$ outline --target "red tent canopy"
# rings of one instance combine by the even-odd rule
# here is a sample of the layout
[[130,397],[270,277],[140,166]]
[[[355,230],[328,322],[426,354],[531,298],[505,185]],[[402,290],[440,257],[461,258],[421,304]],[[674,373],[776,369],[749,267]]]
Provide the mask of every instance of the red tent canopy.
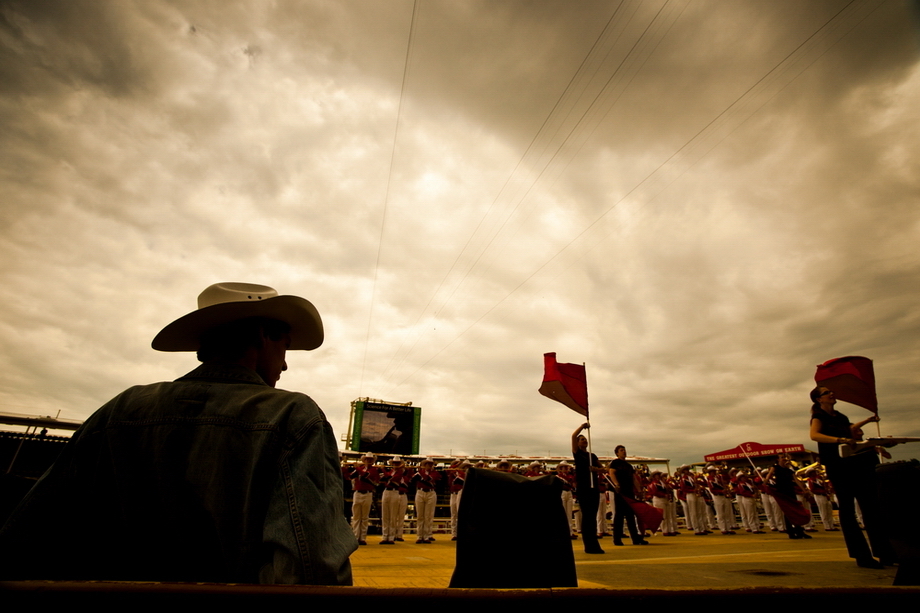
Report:
[[743,459],[747,457],[757,457],[774,456],[783,453],[804,453],[806,450],[804,446],[799,444],[762,444],[755,442],[747,442],[733,448],[707,455],[703,458],[707,462],[718,462],[732,460]]

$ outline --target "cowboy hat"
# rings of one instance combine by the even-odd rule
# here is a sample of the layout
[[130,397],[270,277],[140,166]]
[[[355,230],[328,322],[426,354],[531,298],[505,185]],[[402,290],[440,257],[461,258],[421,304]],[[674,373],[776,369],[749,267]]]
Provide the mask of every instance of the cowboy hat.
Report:
[[287,295],[279,296],[276,290],[267,286],[247,283],[225,282],[209,286],[198,297],[198,309],[170,323],[157,334],[152,343],[153,349],[160,351],[197,351],[200,347],[201,335],[212,328],[238,320],[255,317],[279,320],[291,326],[291,350],[311,350],[320,346],[324,338],[322,321],[316,308],[308,301],[300,297]]

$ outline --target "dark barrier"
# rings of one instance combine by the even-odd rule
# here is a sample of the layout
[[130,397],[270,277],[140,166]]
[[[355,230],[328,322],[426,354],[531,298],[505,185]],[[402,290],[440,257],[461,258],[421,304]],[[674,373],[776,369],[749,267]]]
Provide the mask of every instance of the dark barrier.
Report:
[[554,475],[532,479],[509,473],[474,468],[469,469],[460,502],[456,564],[450,588],[525,588],[578,587],[572,545],[561,497],[561,483]]

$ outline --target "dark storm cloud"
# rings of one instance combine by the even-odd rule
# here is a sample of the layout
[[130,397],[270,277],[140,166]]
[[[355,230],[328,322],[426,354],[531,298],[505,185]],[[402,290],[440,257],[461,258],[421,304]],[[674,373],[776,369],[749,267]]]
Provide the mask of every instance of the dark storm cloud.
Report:
[[28,412],[57,410],[80,417],[127,385],[174,376],[191,366],[186,357],[153,355],[148,341],[161,325],[193,308],[196,293],[218,279],[264,282],[314,300],[327,321],[328,343],[317,353],[292,357],[282,385],[311,392],[342,431],[348,401],[360,394],[412,401],[425,407],[423,451],[565,453],[578,416],[537,395],[542,352],[557,351],[562,361],[588,362],[597,449],[625,443],[633,453],[689,459],[748,440],[803,442],[807,392],[814,365],[836,355],[862,353],[875,359],[892,434],[917,428],[909,410],[918,356],[915,350],[918,216],[917,38],[906,4],[867,2],[437,2],[421,1],[406,62],[413,2],[6,2],[0,8],[0,115],[4,124],[1,187],[3,280],[13,296],[5,306],[3,400]]

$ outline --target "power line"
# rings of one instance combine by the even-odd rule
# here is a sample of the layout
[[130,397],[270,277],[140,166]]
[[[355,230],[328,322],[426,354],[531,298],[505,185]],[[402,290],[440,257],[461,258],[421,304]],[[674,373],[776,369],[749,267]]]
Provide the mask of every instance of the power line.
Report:
[[392,180],[395,156],[401,122],[403,102],[408,81],[410,61],[419,6],[419,0],[414,0],[408,37],[404,69],[397,112],[384,197],[377,253],[375,264],[371,300],[369,309],[364,352],[359,388],[359,393],[363,388],[364,380],[367,364],[367,360],[376,294],[385,227]]
[[[559,249],[504,296],[483,313],[473,322],[393,387],[389,393],[403,384],[447,349],[540,273],[589,233],[615,208],[661,174],[666,167],[671,167],[676,160],[685,158],[687,153],[705,137],[711,134],[732,115],[739,115],[742,104],[750,101],[754,95],[765,89],[765,84],[776,82],[781,74],[785,74],[791,65],[814,48],[813,42],[827,34],[835,23],[843,20],[842,16],[857,0],[851,0],[812,33],[700,129],[682,145],[630,189],[566,244]],[[751,111],[731,130],[729,134],[762,109],[765,104],[822,56],[844,36],[842,34],[822,51],[798,73],[782,85],[763,103]],[[653,199],[728,137],[727,133],[657,192]],[[858,20],[865,20],[865,15]]]

